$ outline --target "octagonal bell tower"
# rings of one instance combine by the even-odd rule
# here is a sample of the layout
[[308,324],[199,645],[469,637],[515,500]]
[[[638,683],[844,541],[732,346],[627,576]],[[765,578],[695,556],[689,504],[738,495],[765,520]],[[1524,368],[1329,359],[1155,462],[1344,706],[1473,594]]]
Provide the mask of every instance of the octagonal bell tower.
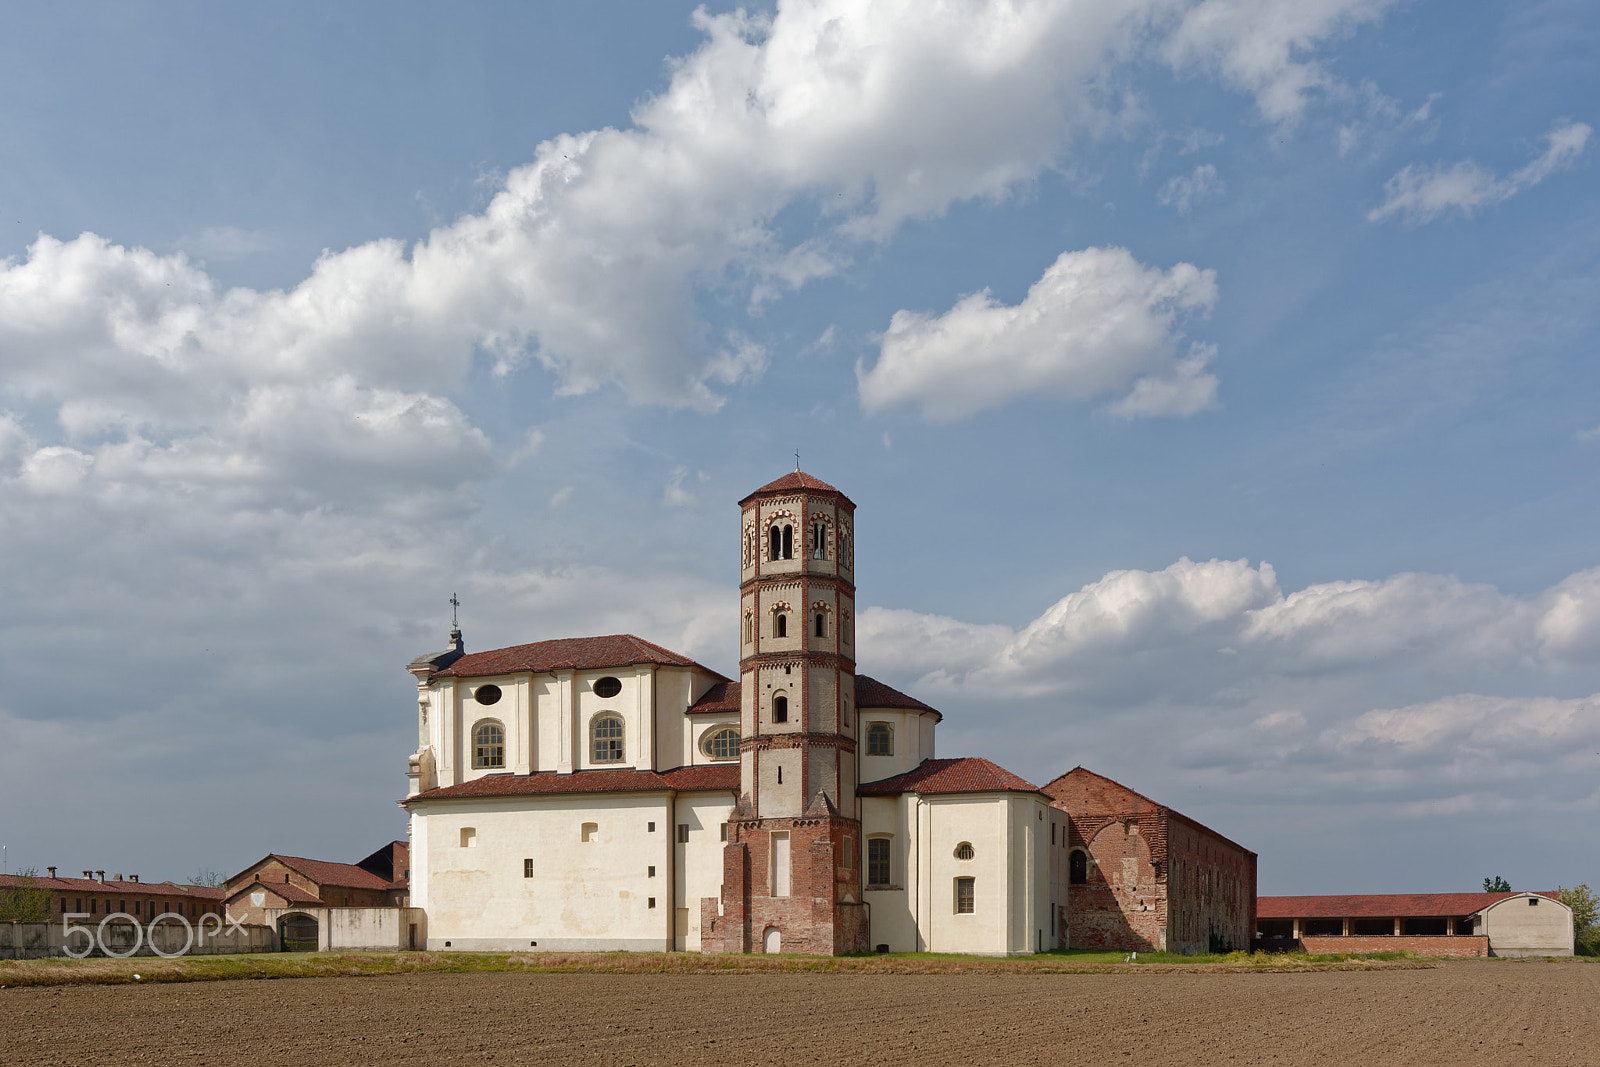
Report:
[[856,751],[853,548],[854,504],[836,488],[797,470],[751,493],[741,501],[741,796],[725,853],[724,912],[717,924],[723,951],[785,951],[830,954],[865,951],[867,936],[859,866],[860,826],[855,815]]

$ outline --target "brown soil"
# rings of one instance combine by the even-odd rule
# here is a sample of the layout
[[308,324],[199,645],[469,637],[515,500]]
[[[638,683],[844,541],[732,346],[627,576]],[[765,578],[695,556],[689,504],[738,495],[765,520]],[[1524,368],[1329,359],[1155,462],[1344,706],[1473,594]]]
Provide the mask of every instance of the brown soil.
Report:
[[0,1063],[40,1066],[147,1063],[300,1065],[365,1063],[447,1065],[471,1063],[675,1064],[766,1063],[797,1067],[868,1063],[972,1066],[1037,1064],[1386,1064],[1600,1065],[1600,966],[1580,961],[1471,961],[1418,970],[1211,974],[1139,972],[1081,975],[746,974],[712,975],[464,973],[122,986],[65,986],[0,990]]

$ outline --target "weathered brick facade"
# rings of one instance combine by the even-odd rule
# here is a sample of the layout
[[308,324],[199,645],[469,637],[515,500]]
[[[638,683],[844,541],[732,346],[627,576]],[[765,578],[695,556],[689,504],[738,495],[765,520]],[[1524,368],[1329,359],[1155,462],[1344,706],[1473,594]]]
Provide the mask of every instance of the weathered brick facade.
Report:
[[1364,953],[1376,952],[1407,951],[1426,956],[1451,958],[1468,957],[1484,957],[1488,955],[1488,937],[1479,935],[1442,936],[1308,936],[1300,939],[1305,951],[1310,954]]
[[1042,787],[1068,819],[1068,848],[1083,852],[1082,882],[1068,886],[1067,942],[1070,947],[1121,950],[1162,950],[1186,953],[1249,948],[1256,925],[1256,855],[1190,819],[1114,781],[1079,767]]

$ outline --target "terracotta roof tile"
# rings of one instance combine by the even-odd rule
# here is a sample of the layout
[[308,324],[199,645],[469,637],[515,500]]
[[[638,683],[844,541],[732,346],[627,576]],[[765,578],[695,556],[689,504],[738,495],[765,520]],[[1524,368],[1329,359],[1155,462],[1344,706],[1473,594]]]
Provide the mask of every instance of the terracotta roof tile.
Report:
[[631,634],[620,634],[596,637],[556,639],[467,654],[437,673],[433,677],[461,677],[494,675],[521,672],[538,673],[561,669],[581,670],[628,666],[644,663],[696,667],[720,678],[719,674],[704,667],[693,660]]
[[909,772],[875,782],[862,784],[856,791],[859,796],[885,796],[911,792],[923,795],[992,792],[1012,792],[1039,793],[1038,787],[985,759],[974,757],[948,759],[928,759]]
[[439,799],[614,792],[739,790],[740,769],[737,763],[682,767],[664,773],[629,769],[581,771],[569,774],[542,772],[526,775],[490,775],[452,786],[439,787],[408,798],[406,802]]
[[[1337,895],[1315,896],[1260,896],[1257,901],[1258,919],[1311,918],[1368,918],[1459,917],[1471,915],[1496,902],[1522,894],[1518,892],[1469,892],[1465,893]],[[1544,891],[1535,895],[1554,898],[1556,893]]]
[[263,890],[276,894],[283,899],[293,904],[313,904],[320,905],[325,903],[319,896],[292,883],[276,882],[266,882],[256,879],[228,895],[228,900],[232,901],[250,891]]
[[270,854],[267,858],[276,860],[321,886],[382,890],[392,889],[391,883],[356,865],[275,854]]
[[942,713],[921,701],[870,677],[858,674],[855,678],[855,704],[860,709],[885,708],[917,710],[931,712],[942,718]]
[[853,508],[854,506],[844,494],[834,487],[810,475],[800,471],[792,471],[752,492],[740,501],[741,506],[755,497],[767,494],[807,490],[837,494]]
[[[125,880],[109,880],[102,882],[96,879],[70,878],[51,878],[47,876],[31,877],[32,887],[49,889],[53,891],[125,893],[131,896],[181,896],[187,899],[223,900],[224,890],[220,887],[211,887]],[[0,879],[0,888],[24,887],[30,880],[26,875],[2,875]]]
[[740,711],[741,706],[741,683],[733,681],[723,681],[715,684],[688,708],[689,713]]

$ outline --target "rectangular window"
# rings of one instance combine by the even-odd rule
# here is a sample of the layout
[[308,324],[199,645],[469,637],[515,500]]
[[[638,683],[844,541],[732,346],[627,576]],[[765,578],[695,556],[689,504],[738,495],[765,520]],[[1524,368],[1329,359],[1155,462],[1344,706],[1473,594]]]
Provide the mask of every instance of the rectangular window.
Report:
[[656,908],[656,897],[649,897],[648,900],[647,906],[650,910]]
[[[460,830],[460,847],[466,848],[475,847],[477,843],[477,837],[475,828],[465,827]],[[286,874],[284,882],[288,882],[288,877]]]
[[851,835],[844,835],[842,849],[842,868],[849,871],[853,865],[853,839]]
[[689,824],[677,824],[677,843],[687,843],[689,840]]
[[531,858],[525,858],[523,862],[523,878],[534,878],[534,860]]
[[720,840],[724,843],[728,841],[728,827],[727,823],[722,823],[720,826]]
[[653,833],[656,832],[656,826],[655,822],[651,821],[647,823],[647,832]]
[[652,865],[647,867],[647,877],[652,878],[656,877],[656,867]]
[[890,862],[890,838],[873,838],[868,840],[868,883],[872,885],[888,885],[892,882]]
[[955,878],[955,910],[957,914],[972,914],[975,910],[974,878],[970,877]]
[[597,839],[598,829],[598,824],[591,822],[582,823],[581,830],[581,841],[587,843]]
[[1052,822],[1051,827],[1051,843],[1053,847],[1056,843],[1056,824]]

